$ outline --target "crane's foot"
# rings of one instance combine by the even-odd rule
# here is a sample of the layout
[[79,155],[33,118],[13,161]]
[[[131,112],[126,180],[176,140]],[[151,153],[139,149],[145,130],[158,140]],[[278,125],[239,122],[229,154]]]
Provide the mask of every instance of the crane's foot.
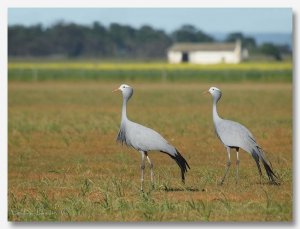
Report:
[[152,190],[156,189],[155,188],[155,185],[153,183],[151,186]]
[[221,186],[224,184],[224,180],[223,180],[219,182],[218,185]]
[[221,180],[222,181],[219,181],[218,185],[221,186],[224,184],[226,175],[226,173]]

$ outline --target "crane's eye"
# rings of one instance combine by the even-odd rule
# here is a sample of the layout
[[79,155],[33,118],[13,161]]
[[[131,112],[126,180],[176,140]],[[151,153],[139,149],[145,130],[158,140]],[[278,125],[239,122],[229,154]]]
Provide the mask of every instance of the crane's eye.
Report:
[[122,87],[125,88],[125,86]]

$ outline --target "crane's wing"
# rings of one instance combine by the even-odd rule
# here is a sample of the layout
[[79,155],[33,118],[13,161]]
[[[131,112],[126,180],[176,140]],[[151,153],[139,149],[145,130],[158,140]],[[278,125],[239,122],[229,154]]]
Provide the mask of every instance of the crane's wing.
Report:
[[250,131],[244,126],[239,123],[229,120],[219,120],[215,125],[215,129],[218,136],[223,143],[225,145],[231,147],[239,147],[249,152],[251,148],[252,147],[257,145],[256,141],[254,137]]
[[129,145],[138,150],[146,151],[150,151],[155,150],[168,154],[177,164],[181,170],[182,181],[185,182],[185,174],[190,167],[185,159],[178,151],[175,147],[170,144],[158,133],[152,129],[130,121],[126,123],[126,141],[128,141]]
[[155,150],[162,151],[166,152],[173,155],[173,157],[176,153],[176,149],[171,145],[158,133],[152,129],[149,128],[139,124],[130,121],[126,125],[126,140],[128,141],[129,145],[138,150],[147,151]]
[[147,127],[141,125],[128,120],[126,123],[122,123],[120,129],[119,133],[117,137],[117,141],[122,141],[120,142],[125,143],[130,146],[131,146],[137,150],[142,151],[146,151],[144,152],[155,150],[168,154],[172,159],[176,161],[181,170],[182,181],[185,182],[185,174],[190,167],[187,162],[177,150],[177,149],[166,141],[160,134],[153,130]]
[[260,159],[264,166],[269,179],[273,184],[279,184],[277,177],[273,171],[270,163],[267,159],[261,147],[257,144],[255,139],[251,132],[244,126],[236,122],[228,120],[221,120],[215,123],[215,128],[218,136],[224,145],[231,147],[239,147],[251,154],[254,159],[255,160],[260,172],[259,161]]

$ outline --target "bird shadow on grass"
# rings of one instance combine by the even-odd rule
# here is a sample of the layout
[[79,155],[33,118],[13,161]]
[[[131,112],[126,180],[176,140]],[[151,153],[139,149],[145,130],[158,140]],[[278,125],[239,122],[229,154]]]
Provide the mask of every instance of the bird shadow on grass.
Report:
[[203,192],[207,191],[205,189],[201,189],[192,187],[171,187],[163,186],[165,187],[161,187],[160,190],[167,192],[181,192],[185,191],[192,192]]

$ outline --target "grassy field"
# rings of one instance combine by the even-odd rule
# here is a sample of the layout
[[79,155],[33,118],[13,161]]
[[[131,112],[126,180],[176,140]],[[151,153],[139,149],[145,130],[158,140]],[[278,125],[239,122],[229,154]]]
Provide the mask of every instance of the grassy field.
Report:
[[[293,220],[292,143],[292,87],[291,80],[269,82],[268,80],[234,82],[218,81],[212,83],[192,81],[154,82],[130,80],[122,81],[117,79],[113,82],[102,80],[75,81],[51,80],[30,82],[15,78],[9,80],[8,91],[9,120],[8,127],[8,157],[9,161],[8,174],[8,220],[13,221],[289,221]],[[204,96],[200,93],[212,86],[218,86],[224,93],[219,105],[220,116],[238,121],[249,127],[267,154],[282,182],[280,186],[269,185],[266,178],[261,185],[255,163],[248,153],[240,152],[240,182],[235,184],[235,163],[231,168],[229,176],[223,186],[217,185],[225,170],[226,160],[226,151],[215,135],[212,122],[212,102],[210,96]],[[126,83],[134,87],[134,94],[128,105],[128,115],[130,119],[157,130],[176,147],[189,162],[191,169],[187,174],[185,186],[181,182],[179,169],[174,161],[167,156],[157,152],[149,153],[155,168],[155,189],[151,190],[149,166],[146,167],[145,193],[140,193],[140,154],[132,149],[119,145],[115,141],[119,126],[122,99],[120,94],[110,92],[122,83]],[[14,74],[9,69],[9,78]],[[235,160],[235,153],[231,157]]]

